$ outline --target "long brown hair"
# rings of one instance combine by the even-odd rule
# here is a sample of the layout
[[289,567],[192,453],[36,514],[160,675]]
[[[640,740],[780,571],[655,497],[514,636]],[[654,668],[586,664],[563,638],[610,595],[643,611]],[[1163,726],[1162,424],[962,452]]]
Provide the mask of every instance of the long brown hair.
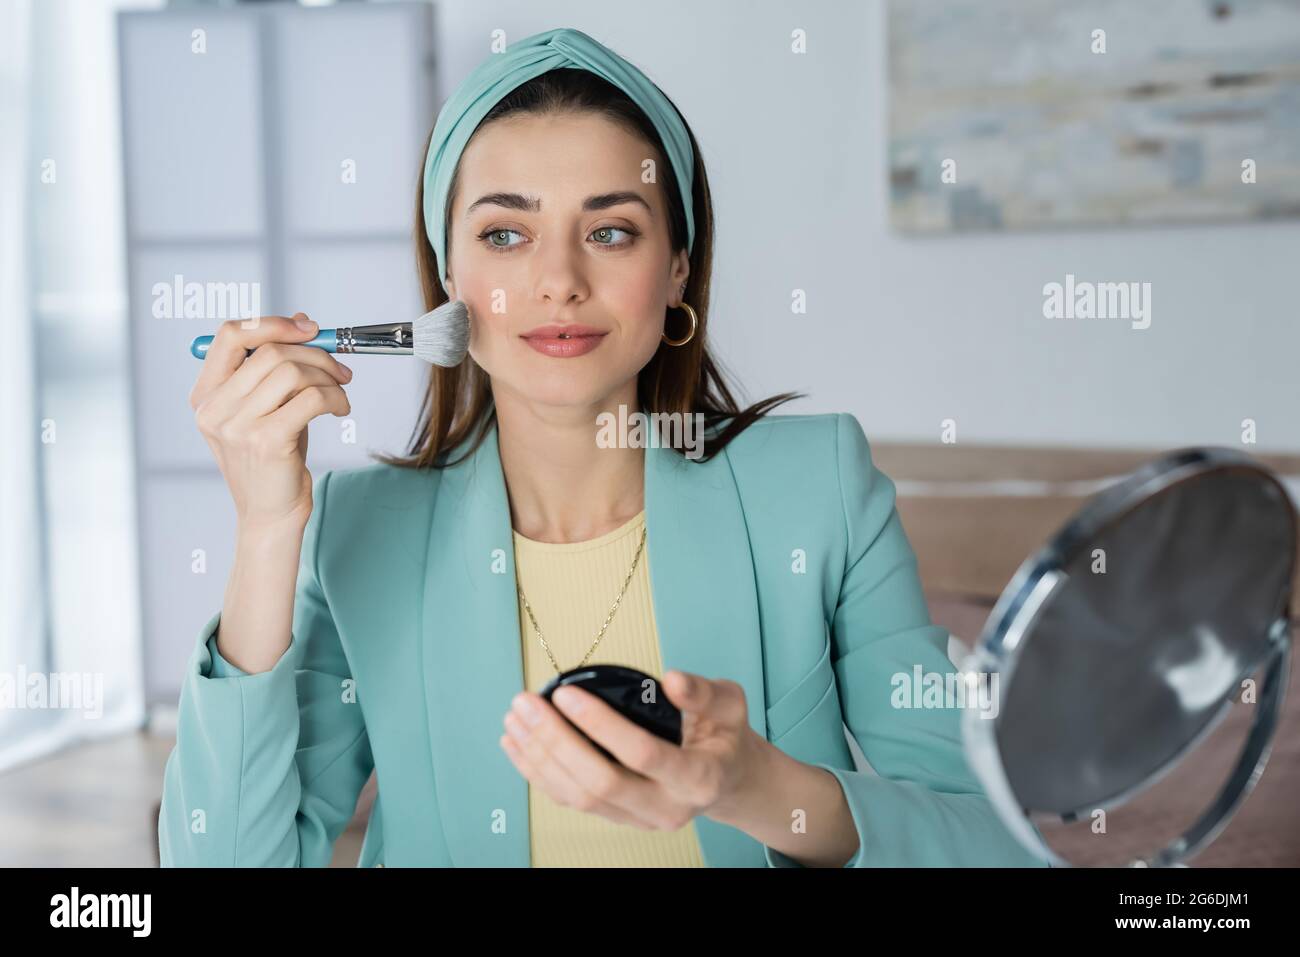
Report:
[[[686,126],[694,154],[693,208],[695,235],[685,298],[696,311],[699,326],[691,340],[680,348],[662,345],[638,375],[637,393],[642,413],[702,413],[705,430],[701,460],[709,459],[773,407],[803,394],[781,393],[740,410],[707,346],[707,330],[714,227],[710,191],[701,152],[690,127]],[[454,464],[447,456],[466,442],[465,458],[482,442],[496,415],[488,375],[469,355],[454,369],[431,365],[424,403],[406,456],[374,455],[386,464],[410,468],[439,468]],[[640,108],[617,87],[587,70],[563,68],[544,73],[508,93],[485,117],[478,128],[509,115],[522,113],[543,115],[564,112],[595,112],[618,122],[666,156],[656,129]],[[427,238],[423,213],[423,179],[421,175],[416,198],[415,244],[417,265],[426,311],[449,301],[440,283],[437,258]],[[664,162],[657,169],[669,211],[670,238],[674,251],[686,248],[686,220],[672,164]],[[683,328],[668,335],[680,339],[689,329],[689,317],[682,313]],[[450,184],[449,197],[456,195],[460,170],[458,164]],[[716,427],[725,419],[730,420],[720,432]]]

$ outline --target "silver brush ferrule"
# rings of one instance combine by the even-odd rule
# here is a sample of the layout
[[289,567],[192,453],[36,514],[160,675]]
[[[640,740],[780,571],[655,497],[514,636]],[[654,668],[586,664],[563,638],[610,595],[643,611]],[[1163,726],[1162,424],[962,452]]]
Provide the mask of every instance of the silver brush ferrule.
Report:
[[353,327],[341,327],[336,330],[336,354],[384,354],[407,355],[413,354],[413,342],[412,323],[400,323],[378,324]]

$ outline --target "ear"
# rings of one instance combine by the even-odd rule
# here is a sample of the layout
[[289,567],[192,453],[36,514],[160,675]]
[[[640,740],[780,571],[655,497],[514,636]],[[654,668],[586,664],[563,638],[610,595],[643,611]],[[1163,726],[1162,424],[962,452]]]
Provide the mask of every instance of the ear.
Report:
[[684,249],[679,251],[674,255],[670,272],[670,301],[675,308],[684,300],[684,289],[690,273],[690,265],[688,253]]

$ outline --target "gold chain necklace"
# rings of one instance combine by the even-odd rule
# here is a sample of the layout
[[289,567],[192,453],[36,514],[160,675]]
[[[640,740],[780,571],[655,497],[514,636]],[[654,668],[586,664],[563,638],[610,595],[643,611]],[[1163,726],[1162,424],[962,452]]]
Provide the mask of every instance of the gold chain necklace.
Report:
[[[643,526],[638,547],[628,574],[618,596],[587,653],[576,667],[583,667],[603,637],[623,598],[630,584],[646,541],[647,528]],[[541,643],[558,674],[563,672],[541,632],[521,586],[517,581],[517,590],[528,616]]]

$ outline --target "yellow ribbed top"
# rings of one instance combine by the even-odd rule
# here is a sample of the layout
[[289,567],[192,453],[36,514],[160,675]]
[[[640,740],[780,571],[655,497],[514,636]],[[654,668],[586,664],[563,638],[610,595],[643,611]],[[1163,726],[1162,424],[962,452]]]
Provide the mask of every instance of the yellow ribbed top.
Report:
[[[562,671],[577,667],[589,650],[628,575],[645,523],[644,510],[623,525],[595,539],[572,543],[543,543],[513,533],[518,582]],[[529,783],[529,820],[532,867],[705,866],[693,821],[678,831],[643,830],[556,803],[544,790]],[[651,596],[647,542],[622,602],[588,664],[615,664],[635,668],[662,680],[663,670]],[[557,672],[536,634],[521,600],[519,604],[525,687],[536,694]]]

